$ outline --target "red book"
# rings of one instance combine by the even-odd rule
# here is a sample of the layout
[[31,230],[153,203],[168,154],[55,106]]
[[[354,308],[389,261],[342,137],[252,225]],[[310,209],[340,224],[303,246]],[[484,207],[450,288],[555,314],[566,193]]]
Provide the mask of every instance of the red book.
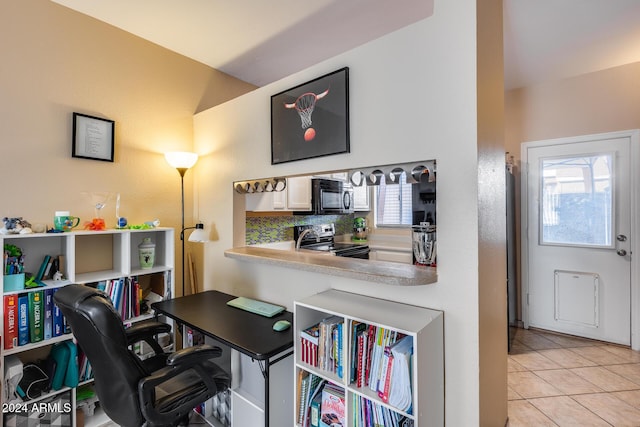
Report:
[[358,388],[362,386],[362,381],[363,375],[361,375],[363,368],[364,345],[365,333],[360,333],[357,338],[357,344],[358,348],[357,353],[357,361],[356,376],[357,380],[356,384]]
[[4,298],[4,349],[7,350],[17,346],[18,333],[17,316],[17,301],[18,295],[14,294],[12,295],[6,295]]
[[365,370],[365,378],[364,385],[369,385],[371,364],[372,362],[372,353],[375,346],[377,330],[375,326],[369,324],[368,333],[368,341],[370,344],[367,350],[367,353],[365,359],[366,363]]

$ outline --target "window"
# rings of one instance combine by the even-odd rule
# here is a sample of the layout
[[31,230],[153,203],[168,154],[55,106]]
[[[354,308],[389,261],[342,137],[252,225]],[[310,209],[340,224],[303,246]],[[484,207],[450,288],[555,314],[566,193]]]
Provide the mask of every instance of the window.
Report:
[[398,184],[394,184],[386,185],[383,176],[380,185],[377,186],[375,192],[375,204],[376,226],[410,226],[412,223],[412,185],[406,182],[406,173],[402,172],[400,179]]
[[566,157],[541,159],[541,216],[541,243],[546,244],[611,247],[614,226],[613,203],[611,191],[613,184],[613,154],[602,154],[580,157]]

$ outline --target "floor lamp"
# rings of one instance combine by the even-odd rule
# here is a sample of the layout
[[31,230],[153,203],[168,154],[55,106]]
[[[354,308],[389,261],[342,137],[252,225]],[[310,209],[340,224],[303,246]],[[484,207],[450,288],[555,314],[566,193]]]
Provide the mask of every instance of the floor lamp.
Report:
[[185,296],[185,250],[184,231],[191,229],[196,229],[190,236],[188,240],[194,242],[203,242],[208,240],[204,228],[204,224],[198,222],[195,226],[189,227],[185,227],[184,200],[184,176],[187,170],[191,168],[198,160],[198,154],[190,152],[166,152],[165,157],[166,161],[179,172],[181,179],[181,228],[180,237],[182,249],[182,296]]

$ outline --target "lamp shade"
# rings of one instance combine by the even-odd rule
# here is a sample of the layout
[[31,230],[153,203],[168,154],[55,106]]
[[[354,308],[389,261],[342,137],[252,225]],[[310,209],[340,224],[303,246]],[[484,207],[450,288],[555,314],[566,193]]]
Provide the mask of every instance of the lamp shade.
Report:
[[198,159],[198,154],[191,152],[166,152],[165,157],[166,161],[173,167],[177,169],[188,169],[192,167],[196,163]]
[[193,242],[205,242],[209,240],[207,234],[204,229],[204,224],[200,223],[196,223],[195,229],[190,235],[188,239],[188,241]]

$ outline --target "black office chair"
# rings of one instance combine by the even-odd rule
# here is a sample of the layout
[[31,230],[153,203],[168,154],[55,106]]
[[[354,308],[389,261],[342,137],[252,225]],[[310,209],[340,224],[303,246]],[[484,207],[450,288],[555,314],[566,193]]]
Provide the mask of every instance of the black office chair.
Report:
[[[164,353],[161,347],[152,337],[157,334],[170,331],[170,325],[154,321],[139,322],[126,329],[105,292],[83,285],[68,285],[55,292],[54,301],[66,318],[76,339],[92,366],[95,389],[101,406],[112,421],[126,427],[153,426],[172,426],[187,423],[190,411],[196,406],[229,387],[229,375],[209,359],[221,356],[221,348],[207,345],[189,347],[170,354]],[[155,356],[141,361],[128,346],[141,341],[145,341],[153,348]]]

